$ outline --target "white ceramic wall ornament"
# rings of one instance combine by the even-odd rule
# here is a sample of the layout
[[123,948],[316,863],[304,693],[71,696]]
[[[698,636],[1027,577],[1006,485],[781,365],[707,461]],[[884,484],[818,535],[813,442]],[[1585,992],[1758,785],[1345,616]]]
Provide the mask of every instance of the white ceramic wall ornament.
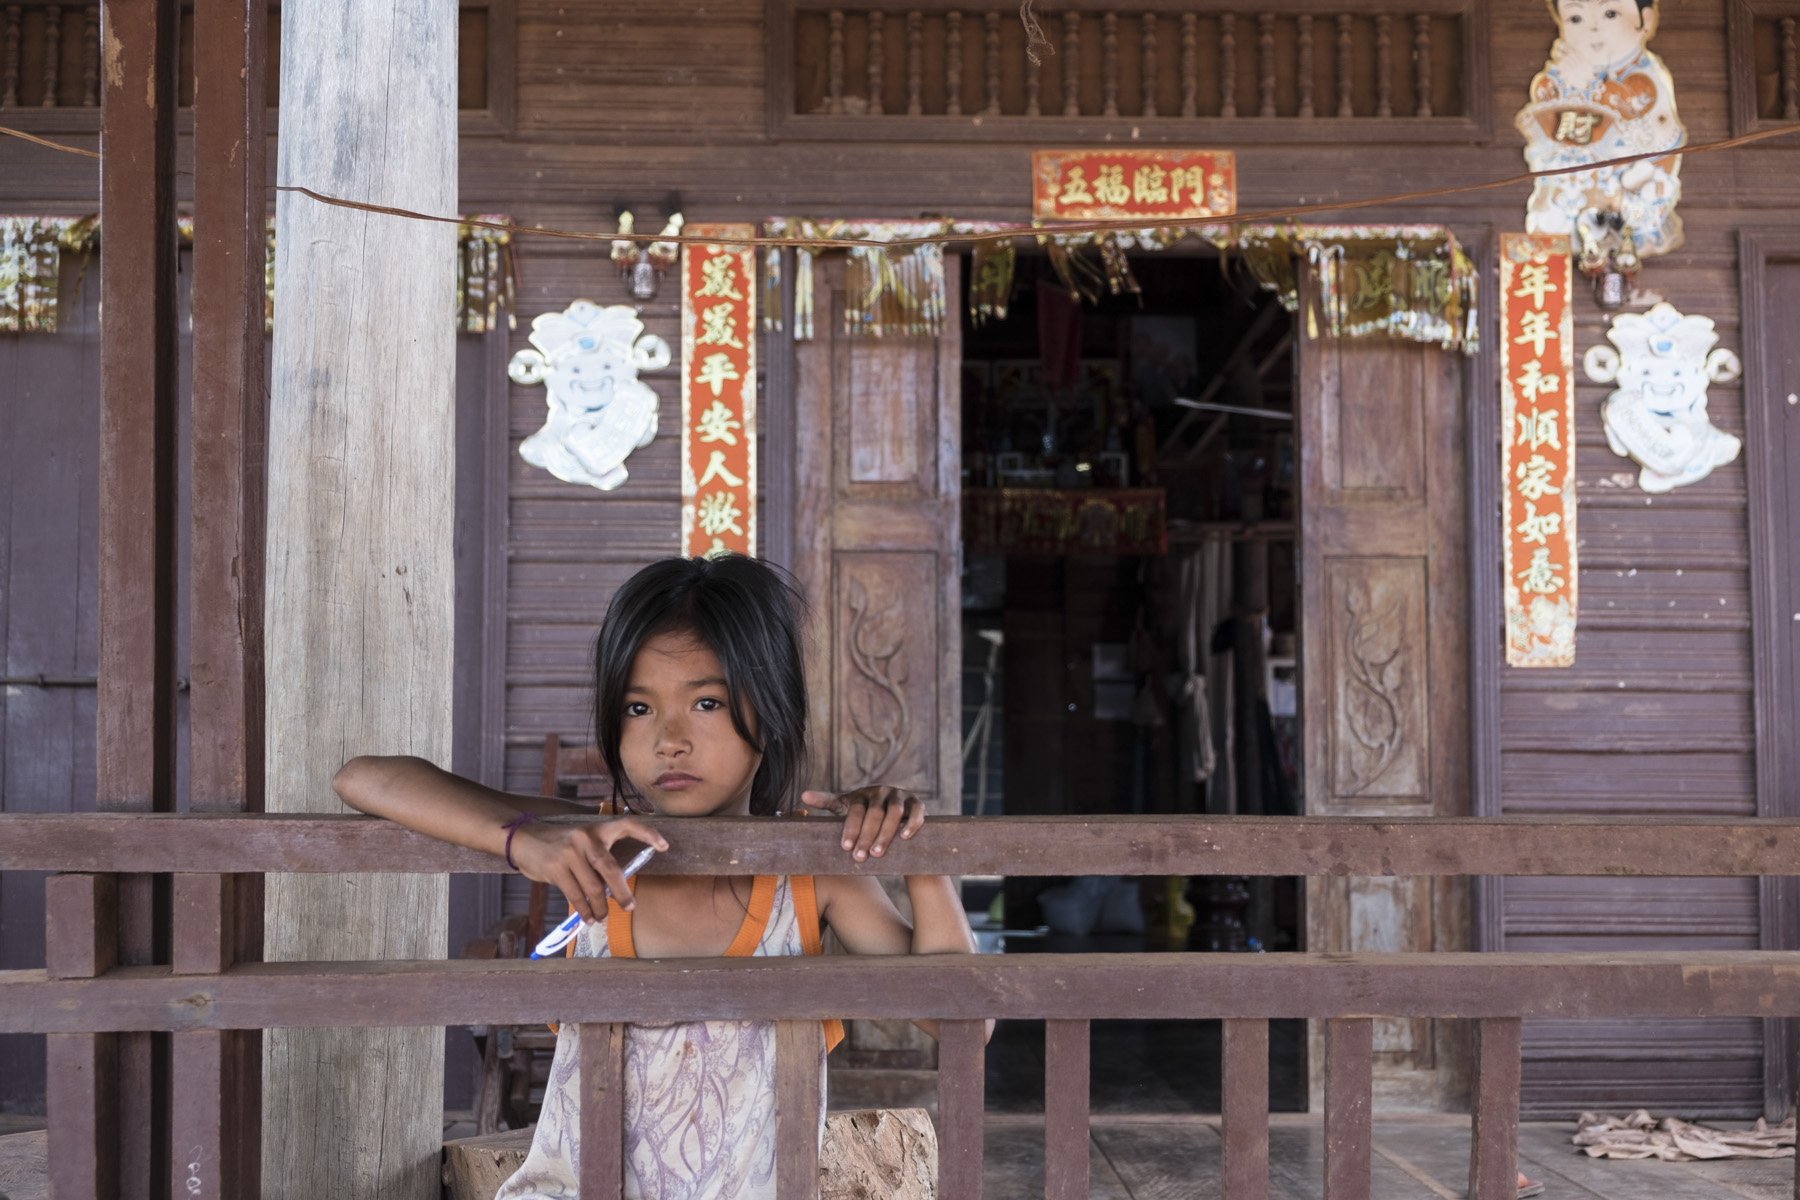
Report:
[[629,476],[623,462],[631,452],[649,444],[657,432],[659,401],[652,389],[638,378],[638,372],[666,368],[671,361],[671,350],[662,338],[645,334],[637,310],[626,305],[602,307],[579,299],[563,311],[540,314],[532,321],[531,348],[517,352],[509,363],[508,376],[520,385],[544,384],[548,409],[545,425],[522,442],[519,453],[526,461],[565,481],[609,491],[621,486]]
[[1602,404],[1602,419],[1611,450],[1640,464],[1639,485],[1646,492],[1661,493],[1702,480],[1716,467],[1735,460],[1741,449],[1741,440],[1712,426],[1707,411],[1709,383],[1735,381],[1743,369],[1736,353],[1713,348],[1718,339],[1712,318],[1683,314],[1667,303],[1659,303],[1644,314],[1629,313],[1614,317],[1607,336],[1612,345],[1596,345],[1587,351],[1582,362],[1589,380],[1617,385]]

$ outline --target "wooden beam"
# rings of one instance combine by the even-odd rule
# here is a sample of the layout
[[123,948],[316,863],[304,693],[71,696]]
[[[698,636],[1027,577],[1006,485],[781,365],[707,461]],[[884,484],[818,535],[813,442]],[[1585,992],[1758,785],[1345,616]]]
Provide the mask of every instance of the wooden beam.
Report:
[[1475,1074],[1472,1090],[1472,1125],[1469,1194],[1472,1200],[1515,1200],[1522,1065],[1521,1052],[1522,1025],[1518,1019],[1487,1019],[1476,1023]]
[[[269,433],[266,671],[282,685],[269,691],[267,709],[268,807],[343,812],[323,783],[351,754],[414,754],[442,764],[451,761],[455,573],[454,226],[327,206],[290,192],[278,197],[276,332]],[[278,176],[328,193],[430,213],[457,212],[457,11],[440,0],[347,0],[282,8]],[[267,1036],[264,1127],[282,1131],[264,1145],[264,1194],[271,1197],[366,1196],[436,1200],[445,1040],[440,1029],[381,1031],[273,1029]],[[265,955],[274,960],[443,955],[447,938],[447,882],[441,875],[414,873],[353,880],[274,875],[268,881]]]
[[1369,1200],[1371,1188],[1373,1024],[1367,1017],[1327,1019],[1325,1026],[1324,1200]]
[[1125,1019],[1388,1017],[1505,1018],[1772,1016],[1800,1014],[1800,966],[1789,951],[1687,951],[1625,954],[1468,953],[1192,956],[1167,954],[846,956],[800,959],[293,962],[244,964],[217,976],[176,976],[165,967],[122,967],[96,979],[52,979],[41,970],[0,971],[0,1034],[293,1027],[387,1028],[402,1025],[534,1024],[552,1016],[579,1023],[848,1018],[899,1019],[930,1013],[947,1021]]
[[[831,822],[772,822],[762,819],[662,822],[672,848],[650,861],[646,873],[892,875],[907,873],[1073,875],[1235,874],[1285,876],[1756,876],[1791,872],[1800,860],[1800,819],[1750,821],[1702,818],[1568,817],[1541,818],[1359,817],[1049,817],[933,817],[916,837],[879,858],[853,862],[843,853]],[[120,816],[119,814],[0,814],[0,868],[67,871],[505,873],[500,858],[438,842],[388,822],[358,816],[298,814]]]
[[1224,1194],[1234,1200],[1266,1200],[1269,1190],[1269,1029],[1267,1020],[1235,1019],[1223,1021],[1222,1088],[1222,1153],[1221,1172]]
[[[940,1022],[938,1084],[939,1197],[943,1200],[981,1200],[984,1167],[985,1025],[981,1019],[955,1019]],[[929,1003],[913,1011],[917,1014],[938,1011]],[[853,1017],[865,1015],[848,1008],[846,1014]]]
[[821,1074],[823,1067],[822,1027],[816,1022],[783,1020],[776,1023],[775,1094],[776,1150],[775,1168],[777,1200],[816,1200],[819,1190],[819,1134],[823,1096]]
[[578,1185],[581,1200],[614,1200],[622,1194],[624,1163],[624,1106],[623,1102],[625,1025],[618,1023],[588,1023],[578,1029],[579,1062],[581,1174]]
[[[56,1196],[89,1200],[118,1198],[121,1162],[118,1138],[120,1037],[111,1034],[66,1033],[49,1036],[47,1092],[50,1180]],[[46,976],[52,978],[92,978],[115,968],[118,959],[117,879],[109,875],[59,875],[46,880]]]
[[1045,1059],[1044,1132],[1045,1194],[1047,1200],[1085,1200],[1090,1194],[1090,1020],[1051,1020],[1045,1022]]

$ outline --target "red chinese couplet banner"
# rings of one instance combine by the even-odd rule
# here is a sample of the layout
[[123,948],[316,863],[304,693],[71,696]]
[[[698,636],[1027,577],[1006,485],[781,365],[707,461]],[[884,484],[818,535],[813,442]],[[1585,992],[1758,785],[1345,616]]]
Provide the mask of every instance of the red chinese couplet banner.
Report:
[[[731,552],[756,554],[755,375],[756,294],[753,250],[749,247],[685,242],[682,251],[681,381],[682,553],[688,557]],[[688,235],[750,237],[755,232],[750,224],[689,224]]]
[[1567,667],[1574,663],[1577,603],[1575,452],[1571,262],[1567,238],[1503,233],[1500,253],[1502,408],[1502,453],[1506,644],[1508,665],[1521,667]]
[[1035,217],[1088,220],[1225,216],[1236,211],[1235,155],[1228,151],[1182,150],[1039,150],[1033,152],[1033,213]]

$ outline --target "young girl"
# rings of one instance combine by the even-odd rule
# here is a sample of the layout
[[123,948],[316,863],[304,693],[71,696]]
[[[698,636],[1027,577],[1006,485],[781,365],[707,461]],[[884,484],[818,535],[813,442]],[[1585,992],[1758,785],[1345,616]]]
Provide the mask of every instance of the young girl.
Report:
[[[529,878],[557,886],[586,921],[573,946],[574,956],[651,958],[817,954],[822,924],[852,953],[973,953],[973,937],[951,880],[941,876],[906,876],[914,921],[904,920],[876,879],[866,876],[773,878],[645,876],[626,882],[612,848],[627,838],[666,851],[679,830],[641,817],[786,816],[800,803],[844,818],[842,847],[857,861],[880,856],[918,831],[925,816],[919,798],[895,788],[872,787],[841,796],[797,789],[805,755],[807,703],[801,662],[800,597],[776,571],[750,558],[661,560],[633,576],[617,593],[600,630],[594,661],[597,741],[624,816],[579,824],[541,823],[536,817],[591,812],[559,799],[504,794],[449,774],[420,759],[359,757],[344,765],[333,784],[348,805],[444,840],[501,856]],[[711,1021],[630,1027],[625,1046],[625,1196],[653,1200],[774,1196],[774,1034],[770,1022]],[[577,1030],[566,1024],[561,1031],[530,1155],[496,1200],[575,1196],[577,1190],[579,1110]]]

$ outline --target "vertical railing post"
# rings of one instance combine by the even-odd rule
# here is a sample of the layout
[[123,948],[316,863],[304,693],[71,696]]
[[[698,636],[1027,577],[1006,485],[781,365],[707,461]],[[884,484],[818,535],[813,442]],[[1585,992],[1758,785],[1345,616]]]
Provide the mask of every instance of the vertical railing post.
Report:
[[1522,1023],[1518,1018],[1483,1019],[1476,1023],[1475,1061],[1469,1194],[1472,1200],[1513,1200],[1516,1196],[1518,1126],[1522,1067],[1521,1056]]
[[1044,1130],[1045,1194],[1048,1200],[1085,1200],[1090,1191],[1090,1021],[1052,1019],[1045,1021],[1045,1111]]
[[1335,1018],[1327,1021],[1325,1033],[1324,1200],[1369,1200],[1371,1184],[1373,1022],[1366,1018]]
[[[58,1200],[110,1200],[121,1195],[117,1138],[119,1072],[117,1035],[49,1034],[47,1040],[49,1067],[47,1082],[49,1183]],[[118,957],[117,876],[68,873],[46,879],[46,967],[51,978],[91,978],[112,969]]]
[[623,1077],[625,1025],[616,1023],[579,1025],[577,1032],[579,1055],[578,1087],[581,1095],[579,1142],[581,1150],[579,1186],[579,1200],[617,1200],[623,1193],[624,1141]]
[[817,1021],[780,1021],[776,1023],[776,1084],[775,1088],[776,1144],[776,1200],[816,1200],[819,1190],[818,1163],[820,1106],[822,1101],[823,1033]]
[[[260,0],[195,0],[193,329],[191,435],[189,810],[194,813],[259,811],[264,808],[263,661],[265,489],[263,464],[267,438],[265,320],[267,212],[265,85],[267,4]],[[258,1195],[261,1191],[261,1030],[181,1033],[173,1038],[171,1156],[174,1195]],[[262,957],[262,877],[194,875],[175,879],[173,906],[173,962],[176,973],[210,974]]]
[[[100,218],[105,240],[100,258],[101,374],[99,469],[99,633],[95,782],[96,807],[101,811],[146,812],[174,810],[175,608],[175,464],[178,346],[175,198],[175,127],[179,12],[176,0],[113,0],[102,7]],[[52,1038],[48,1045],[47,1076],[82,1078],[81,1086],[51,1085],[49,1128],[73,1129],[97,1160],[81,1186],[110,1184],[113,1196],[159,1195],[167,1170],[167,1036],[142,1033]],[[115,922],[118,961],[138,966],[167,960],[167,891],[154,875],[119,876],[116,907],[96,906],[96,919]],[[59,1198],[85,1194],[81,1189],[58,1189]],[[54,1170],[81,1170],[59,1162]]]
[[1266,1019],[1228,1019],[1223,1022],[1222,1083],[1222,1175],[1224,1195],[1232,1200],[1267,1200],[1269,1180],[1269,1027]]
[[983,1178],[985,1086],[985,1022],[978,1020],[947,1020],[940,1023],[938,1080],[939,1200],[980,1200]]

